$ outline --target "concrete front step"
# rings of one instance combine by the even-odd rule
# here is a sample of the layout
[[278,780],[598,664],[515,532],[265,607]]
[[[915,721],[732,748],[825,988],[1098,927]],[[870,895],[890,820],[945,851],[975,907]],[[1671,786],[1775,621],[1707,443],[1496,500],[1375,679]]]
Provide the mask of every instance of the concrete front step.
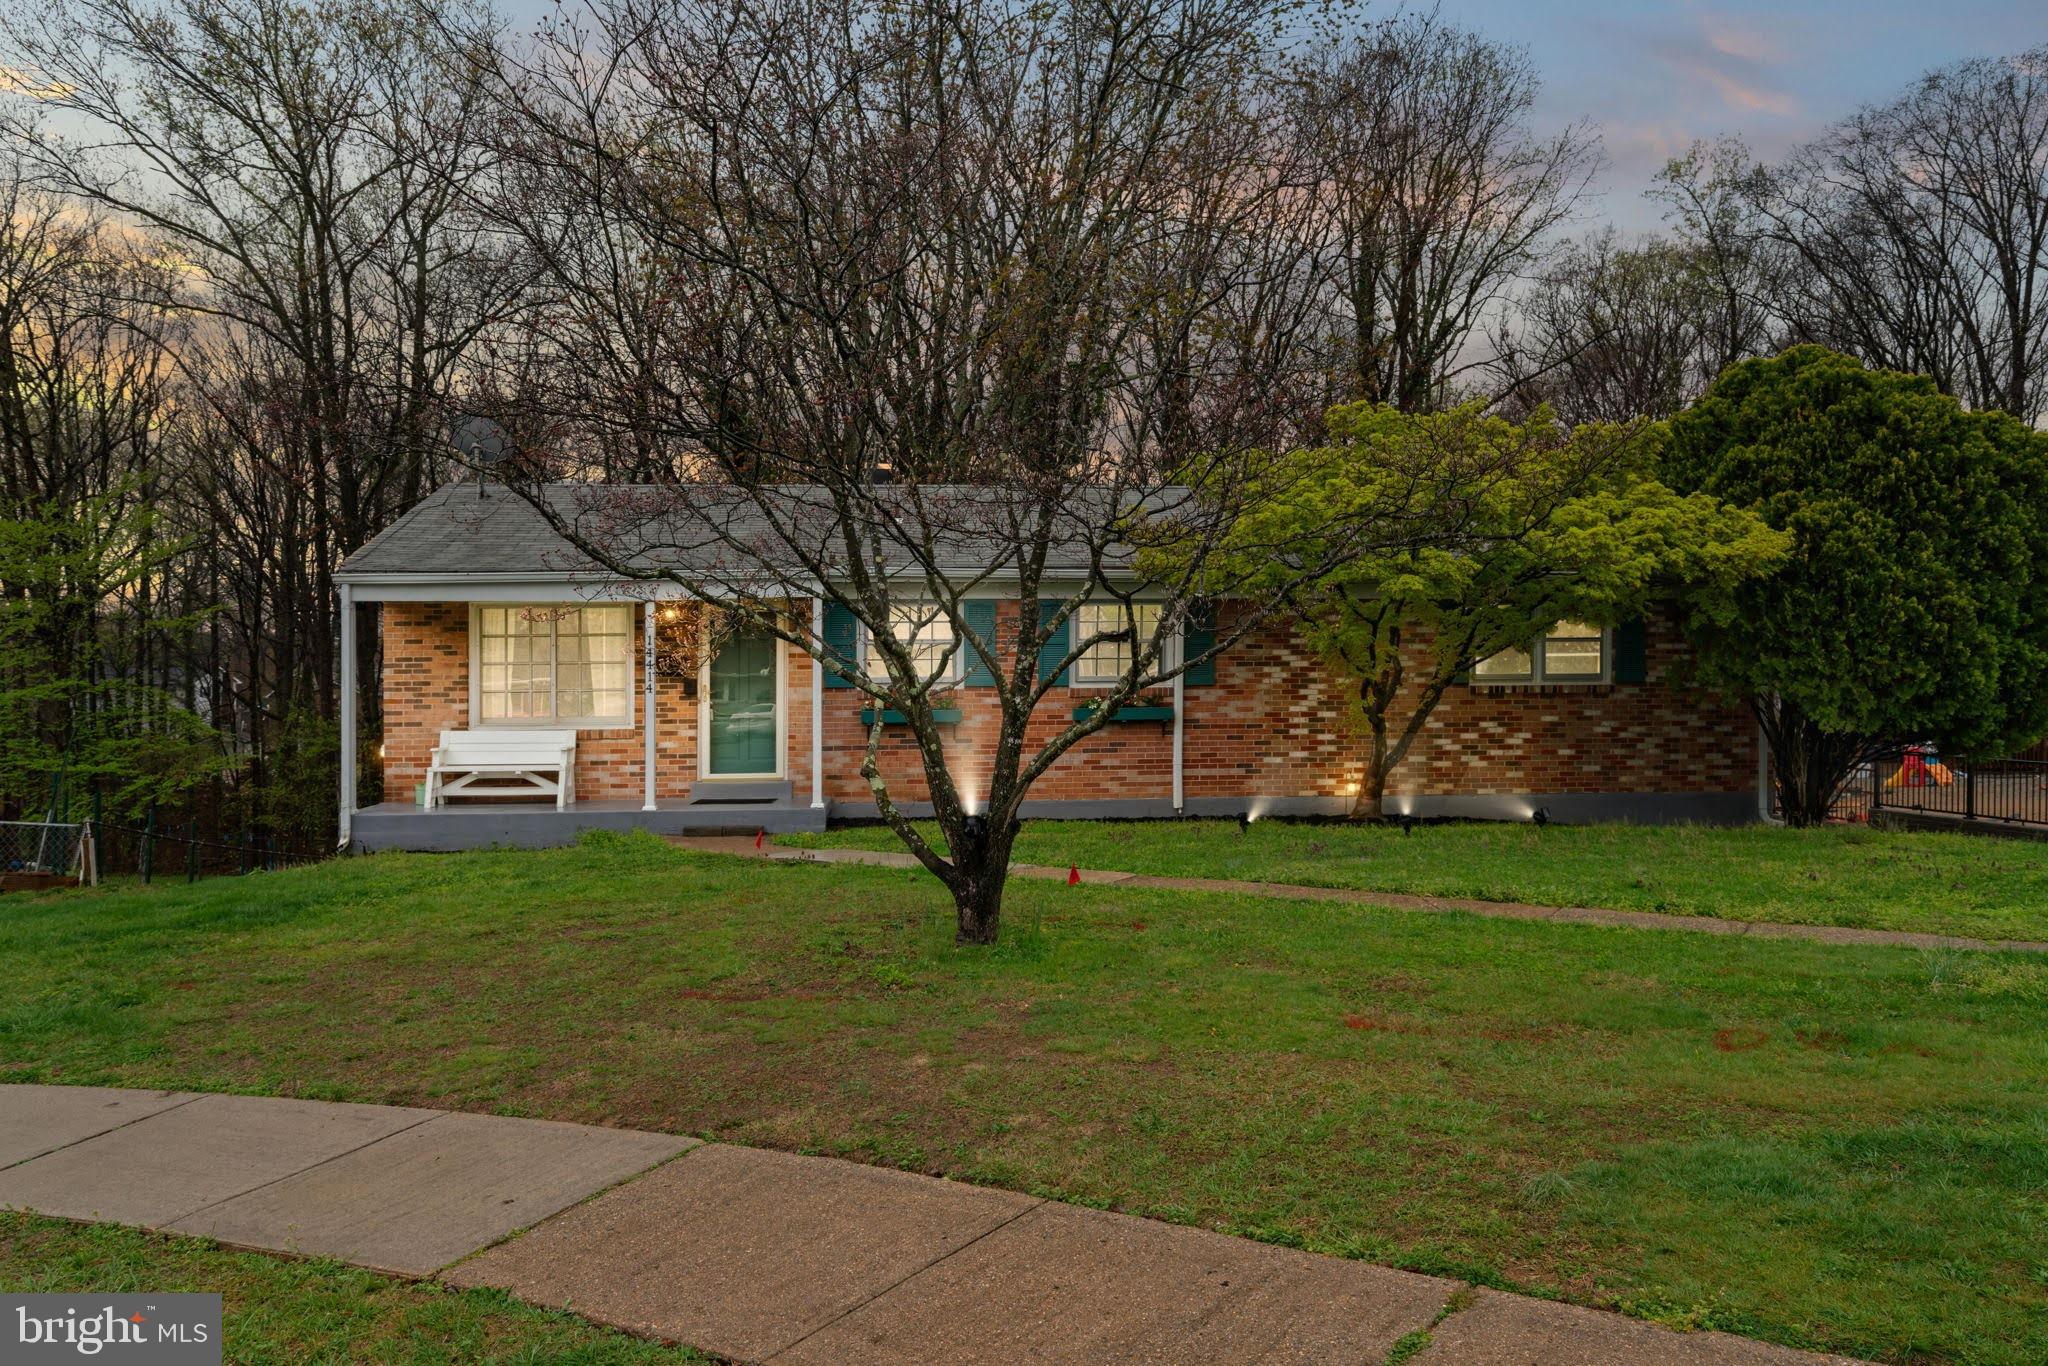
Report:
[[786,780],[717,778],[700,779],[692,786],[688,800],[691,805],[769,804],[787,806],[795,804],[792,794],[792,784]]

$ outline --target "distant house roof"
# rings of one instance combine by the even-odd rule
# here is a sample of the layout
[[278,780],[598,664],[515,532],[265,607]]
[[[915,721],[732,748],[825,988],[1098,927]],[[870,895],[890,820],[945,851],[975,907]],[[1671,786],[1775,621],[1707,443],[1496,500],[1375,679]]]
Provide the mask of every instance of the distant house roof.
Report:
[[[547,485],[536,492],[555,518],[632,569],[657,574],[666,570],[706,572],[735,563],[734,542],[751,547],[759,558],[775,558],[792,520],[833,559],[831,507],[817,488],[791,487],[776,493],[814,516],[781,519],[778,527],[727,485],[661,486],[585,483]],[[349,557],[336,575],[342,582],[396,576],[460,579],[477,576],[605,576],[610,573],[562,536],[526,498],[500,484],[467,482],[438,488]],[[919,494],[946,507],[940,519],[956,524],[943,538],[937,557],[941,570],[978,571],[1005,558],[1009,542],[978,523],[993,502],[984,489],[925,487]],[[1046,567],[1055,573],[1087,570],[1088,549],[1077,540],[1054,548]],[[1117,545],[1105,557],[1110,568],[1128,562],[1129,548]]]

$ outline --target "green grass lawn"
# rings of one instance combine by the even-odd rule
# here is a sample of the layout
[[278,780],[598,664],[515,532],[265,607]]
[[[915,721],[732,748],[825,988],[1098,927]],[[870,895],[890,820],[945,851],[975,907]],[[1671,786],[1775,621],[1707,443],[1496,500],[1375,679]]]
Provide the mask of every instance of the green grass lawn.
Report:
[[1012,888],[1004,943],[989,951],[954,947],[950,908],[922,872],[736,860],[680,853],[643,837],[545,853],[385,856],[242,879],[3,899],[9,986],[0,996],[0,1079],[284,1093],[606,1122],[853,1157],[1616,1307],[1642,1316],[1907,1362],[2034,1363],[2048,1356],[2048,963],[2027,955],[1905,951],[1390,912],[1348,905],[1021,881]]
[[[1027,821],[1016,850],[1020,861],[1170,875],[1244,879],[1495,900],[2048,941],[2048,842],[1850,828],[1558,826],[1494,823],[1426,825],[1405,836],[1397,827],[1257,822],[1242,834],[1234,821]],[[776,837],[782,844],[902,849],[892,831],[872,826]]]
[[459,1291],[389,1278],[330,1262],[291,1260],[225,1250],[207,1241],[0,1212],[0,1286],[15,1293],[217,1292],[223,1294],[225,1360],[238,1363],[377,1362],[675,1363],[708,1359],[602,1329],[569,1315],[539,1310],[490,1291]]

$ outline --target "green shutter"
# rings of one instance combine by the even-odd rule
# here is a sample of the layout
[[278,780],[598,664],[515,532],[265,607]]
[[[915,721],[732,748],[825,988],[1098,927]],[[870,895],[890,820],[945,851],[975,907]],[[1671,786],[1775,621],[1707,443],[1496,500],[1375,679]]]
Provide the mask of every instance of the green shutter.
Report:
[[[1198,654],[1213,649],[1215,641],[1215,615],[1213,605],[1204,603],[1194,605],[1188,615],[1183,633],[1184,657],[1192,659]],[[1213,686],[1216,681],[1215,657],[1212,656],[1190,666],[1185,672],[1183,680],[1184,686]]]
[[1639,617],[1621,623],[1614,628],[1612,635],[1613,660],[1612,677],[1616,684],[1641,684],[1647,682],[1647,659],[1646,622]]
[[[1068,682],[1067,671],[1058,667],[1070,648],[1070,634],[1072,622],[1071,617],[1052,632],[1040,651],[1039,673],[1042,679],[1050,679],[1058,686],[1066,686]],[[1062,608],[1064,600],[1040,599],[1038,605],[1040,628]]]
[[[823,641],[827,648],[849,660],[855,660],[858,634],[856,617],[848,608],[837,602],[827,602],[824,614]],[[847,678],[828,667],[825,674],[825,686],[829,688],[845,688],[853,686]]]
[[[962,609],[967,629],[994,650],[996,645],[996,602],[991,599],[970,599],[963,604]],[[964,639],[959,643],[964,662],[963,685],[971,687],[992,687],[995,683],[994,675],[972,644]]]

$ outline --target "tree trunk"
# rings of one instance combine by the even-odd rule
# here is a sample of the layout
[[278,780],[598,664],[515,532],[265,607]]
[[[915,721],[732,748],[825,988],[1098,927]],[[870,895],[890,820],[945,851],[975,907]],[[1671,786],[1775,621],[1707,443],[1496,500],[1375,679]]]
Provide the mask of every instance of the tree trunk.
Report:
[[1808,786],[1803,764],[1789,755],[1774,760],[1774,782],[1778,790],[1780,814],[1786,825],[1793,828],[1805,828],[1821,823],[1825,814],[1815,817],[1807,796]]
[[992,945],[998,941],[1002,898],[1007,878],[1007,858],[990,858],[984,849],[972,857],[955,857],[956,876],[951,885],[956,911],[956,943],[962,945]]
[[1007,869],[989,867],[963,880],[953,888],[956,911],[956,943],[962,945],[992,945],[998,941],[1002,893]]
[[1371,747],[1350,815],[1353,820],[1384,821],[1384,790],[1396,759],[1390,746],[1388,717],[1394,699],[1398,696],[1405,674],[1399,655],[1399,634],[1397,629],[1392,637],[1395,658],[1373,676],[1361,676],[1358,685],[1358,704],[1370,732]]
[[1780,698],[1759,702],[1758,713],[1763,722],[1770,751],[1772,783],[1776,790],[1782,819],[1792,828],[1807,828],[1822,825],[1830,818],[1835,800],[1853,770],[1864,758],[1870,746],[1864,737],[1826,733],[1793,704]]
[[1383,714],[1376,714],[1371,717],[1371,749],[1350,815],[1352,819],[1378,822],[1385,820],[1384,797],[1389,767],[1387,734]]
[[1006,829],[984,815],[969,815],[961,823],[962,829],[945,831],[952,858],[950,872],[945,880],[955,900],[957,945],[992,945],[998,941],[1002,898],[1007,880],[1015,832],[1014,822]]
[[1790,755],[1776,765],[1781,811],[1788,826],[1806,828],[1822,825],[1829,819],[1835,798],[1851,766],[1834,751],[1839,747],[1828,744],[1827,737],[1814,737],[1801,744],[1795,744]]

